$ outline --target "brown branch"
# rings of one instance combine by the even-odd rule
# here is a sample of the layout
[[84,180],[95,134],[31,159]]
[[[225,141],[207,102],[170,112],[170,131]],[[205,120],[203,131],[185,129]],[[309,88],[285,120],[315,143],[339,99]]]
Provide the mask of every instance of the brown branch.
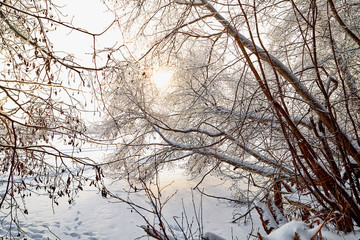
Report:
[[[264,85],[258,72],[252,62],[246,50],[247,49],[254,53],[256,53],[259,58],[273,66],[276,70],[281,75],[291,84],[299,95],[309,104],[326,126],[331,133],[335,134],[349,154],[360,166],[360,148],[353,139],[342,130],[337,124],[333,122],[331,115],[328,111],[309,91],[294,74],[291,70],[286,67],[282,62],[275,57],[259,47],[236,30],[235,27],[228,22],[207,0],[202,0],[208,10],[214,14],[214,18],[228,30],[229,34],[233,37],[243,53],[250,68],[267,98],[272,102],[274,102],[274,100]],[[282,110],[286,114],[286,111]]]
[[349,35],[351,39],[353,39],[360,47],[360,38],[355,35],[356,34],[352,32],[344,22],[338,13],[338,11],[337,11],[333,1],[331,0],[327,0],[327,1],[330,6],[332,12],[334,16],[334,17],[338,23],[343,29],[347,35]]

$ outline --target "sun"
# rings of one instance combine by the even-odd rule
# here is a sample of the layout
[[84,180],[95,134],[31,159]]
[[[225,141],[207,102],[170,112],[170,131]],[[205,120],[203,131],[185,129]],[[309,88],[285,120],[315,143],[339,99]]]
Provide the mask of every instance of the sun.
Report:
[[172,76],[173,78],[174,71],[170,69],[154,69],[152,75],[151,80],[159,90],[162,90],[168,88],[171,82]]

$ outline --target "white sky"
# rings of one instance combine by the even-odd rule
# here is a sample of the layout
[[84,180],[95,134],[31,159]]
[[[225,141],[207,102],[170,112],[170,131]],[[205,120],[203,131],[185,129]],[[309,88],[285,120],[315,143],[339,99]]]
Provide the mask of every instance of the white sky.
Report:
[[[66,1],[66,5],[63,5],[65,1],[57,0],[54,2],[60,6],[65,6],[60,10],[68,15],[61,19],[70,23],[75,27],[84,29],[92,33],[101,33],[114,21],[114,14],[108,10],[106,6],[100,0],[78,0]],[[73,53],[76,57],[81,63],[92,64],[93,41],[93,37],[77,31],[72,31],[64,27],[59,27],[56,31],[49,33],[49,39],[53,42],[55,51],[61,51]],[[111,29],[102,36],[97,37],[97,47],[100,49],[104,47],[113,47],[117,42],[120,43],[122,38],[120,33],[116,31],[116,24]]]
[[[56,0],[55,5],[62,6],[60,10],[65,16],[61,17],[61,20],[70,23],[73,27],[84,29],[92,33],[100,33],[107,29],[113,22],[115,18],[114,13],[108,10],[107,6],[99,0],[77,0],[67,1],[65,6],[64,1]],[[81,32],[69,29],[65,27],[58,27],[55,31],[49,32],[48,36],[50,40],[54,45],[54,50],[58,56],[65,56],[65,53],[70,53],[75,57],[75,61],[83,65],[90,67],[94,67],[93,56],[93,37]],[[117,24],[113,24],[111,28],[106,31],[104,35],[98,36],[96,38],[96,48],[100,50],[107,47],[112,48],[122,45],[124,40]],[[163,90],[167,88],[174,72],[167,72],[162,69],[155,69],[161,72],[157,77],[155,82],[158,89]],[[91,120],[92,121],[99,121],[100,117],[99,114],[88,113],[90,114],[82,113],[82,118]],[[97,67],[103,66],[107,60],[107,53],[96,57]],[[85,100],[89,106],[89,110],[97,109],[90,102],[91,95],[89,93],[89,99]],[[156,71],[152,74],[156,75]],[[67,78],[66,74],[63,78]],[[73,87],[76,88],[75,84]]]
[[[77,28],[80,28],[92,33],[97,34],[103,32],[115,19],[114,14],[99,0],[78,0],[66,1],[56,0],[52,2],[59,7],[59,9],[64,16],[60,16],[61,20]],[[58,26],[56,30],[48,33],[49,40],[53,44],[55,53],[59,58],[69,54],[73,55],[75,62],[87,67],[94,68],[93,55],[93,37],[87,34],[61,26]],[[116,45],[122,44],[121,40],[122,38],[116,24],[103,35],[96,37],[96,49],[102,49],[105,47],[113,47]],[[91,101],[91,94],[87,93],[78,95],[79,100],[86,103],[89,111],[96,111],[95,101]],[[98,112],[95,114],[91,112],[81,112],[81,116],[84,120],[97,121],[102,120]],[[97,67],[102,67],[107,59],[106,55],[102,56],[101,55],[96,59]],[[61,78],[64,79],[63,83],[66,87],[68,76],[68,72],[63,72]],[[64,92],[59,94],[61,101],[68,101],[68,97]],[[74,83],[70,80],[70,87],[78,88],[79,84],[78,82]],[[85,92],[90,92],[92,90],[84,88]],[[85,79],[85,81],[92,81],[89,79]]]

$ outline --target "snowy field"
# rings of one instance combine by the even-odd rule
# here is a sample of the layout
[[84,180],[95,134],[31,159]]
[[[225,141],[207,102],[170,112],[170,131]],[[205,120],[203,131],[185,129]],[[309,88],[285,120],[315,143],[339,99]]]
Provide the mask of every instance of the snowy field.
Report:
[[[69,205],[65,199],[59,203],[59,206],[54,206],[55,215],[53,212],[49,198],[44,196],[27,198],[27,205],[29,210],[29,214],[24,222],[24,226],[28,233],[30,238],[35,239],[56,239],[55,235],[61,239],[87,239],[92,240],[99,239],[135,239],[144,235],[144,231],[139,226],[145,224],[144,220],[136,213],[132,212],[128,205],[121,203],[114,203],[114,200],[103,199],[96,189],[88,187],[77,196],[74,204]],[[231,239],[231,234],[234,230],[234,235],[241,236],[248,234],[242,231],[236,224],[230,224],[233,209],[212,199],[207,199],[203,204],[205,231],[210,231],[222,236],[227,239]],[[186,183],[170,186],[174,189],[178,187],[179,191],[174,199],[170,202],[164,212],[169,216],[181,216],[182,210],[182,199],[187,207],[189,216],[191,216],[192,210],[191,183]],[[144,204],[146,207],[146,199],[141,194],[132,197],[135,202]],[[178,180],[185,179],[182,175]],[[111,187],[115,189],[117,185]]]
[[[34,195],[25,198],[27,207],[29,214],[25,216],[20,216],[22,229],[26,232],[27,239],[87,239],[92,240],[99,239],[135,239],[139,238],[146,239],[144,230],[140,226],[145,224],[144,220],[125,203],[120,203],[112,199],[104,199],[96,188],[88,186],[84,186],[84,190],[80,192],[71,205],[67,202],[67,198],[59,199],[59,205],[52,204],[48,196]],[[186,176],[179,170],[171,170],[160,175],[161,181],[165,185],[175,182],[168,187],[165,192],[170,195],[177,191],[175,196],[165,208],[165,212],[170,220],[175,216],[181,217],[184,205],[190,219],[193,215],[193,205],[191,189],[198,183],[199,179],[188,181]],[[205,231],[211,231],[229,239],[232,235],[245,234],[245,232],[241,232],[237,225],[230,223],[232,214],[234,209],[213,199],[204,199],[202,204],[203,212],[203,222]],[[81,156],[91,156],[92,159],[102,159],[106,149],[102,149],[97,147],[88,147],[83,149]],[[127,187],[125,182],[118,182],[111,184],[110,189],[126,199],[127,194],[123,189]],[[132,201],[149,208],[149,204],[144,196],[140,194],[131,195]],[[0,231],[0,236],[4,236],[10,223],[3,221]],[[200,208],[200,195],[193,190],[196,207]],[[215,185],[221,183],[214,178],[210,182]],[[73,150],[64,148],[61,149],[68,154]],[[218,190],[223,189],[225,195],[227,191],[222,186],[218,186]],[[148,215],[150,221],[153,217]],[[91,169],[88,174],[92,174]]]
[[[17,239],[58,239],[65,240],[69,239],[98,240],[116,240],[149,239],[140,226],[145,224],[144,220],[127,205],[110,199],[104,199],[97,189],[87,186],[78,195],[70,206],[66,198],[60,199],[59,206],[52,206],[50,199],[46,196],[38,196],[34,195],[25,199],[29,214],[25,216],[18,216],[21,220],[21,225],[27,234]],[[248,234],[256,235],[259,230],[263,235],[262,227],[257,214],[253,212],[253,224],[250,220],[246,225],[243,220],[239,223],[231,223],[233,213],[235,209],[215,199],[204,197],[200,201],[200,195],[195,191],[190,190],[198,183],[199,179],[190,180],[177,168],[160,174],[160,181],[163,186],[175,182],[166,188],[165,195],[170,195],[176,191],[178,192],[165,207],[164,214],[175,231],[179,229],[173,220],[173,216],[180,220],[185,208],[189,220],[194,218],[194,207],[199,210],[202,205],[202,221],[204,228],[204,232],[211,232],[227,240],[234,239],[256,239]],[[290,239],[295,229],[300,233],[304,240],[309,240],[316,230],[306,231],[302,223],[292,222],[285,227],[274,232],[266,239]],[[210,192],[225,196],[229,195],[226,184],[212,177],[208,177],[206,181],[200,186]],[[89,154],[94,159],[103,159],[104,149],[88,147],[84,149],[82,154]],[[330,240],[343,239],[358,240],[360,236],[352,234],[341,236],[328,232],[323,232],[323,236]],[[127,185],[123,182],[117,182],[111,185],[111,189],[118,194],[126,198],[126,194],[122,189]],[[149,206],[146,198],[140,194],[130,196],[133,201],[144,206]],[[0,228],[0,236],[5,235],[9,223],[4,221]],[[245,206],[240,212],[247,212]],[[153,218],[149,215],[149,220]]]

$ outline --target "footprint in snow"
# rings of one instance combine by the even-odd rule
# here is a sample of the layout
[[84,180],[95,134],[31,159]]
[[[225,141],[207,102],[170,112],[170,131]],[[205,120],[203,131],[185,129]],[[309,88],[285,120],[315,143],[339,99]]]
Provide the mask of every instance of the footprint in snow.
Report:
[[41,230],[37,228],[32,227],[31,226],[28,230],[32,232],[33,233],[40,234],[44,234],[45,232],[45,230]]
[[83,235],[90,236],[95,236],[95,233],[91,232],[83,232]]
[[75,238],[80,239],[81,237],[81,235],[77,233],[73,232],[72,233],[64,232],[63,231],[64,234],[73,237],[71,238]]
[[46,228],[50,225],[46,223],[41,225],[41,226],[45,228]]
[[60,224],[61,226],[60,222],[55,222],[54,226],[58,228],[60,228]]
[[80,239],[81,237],[81,235],[77,233],[70,233],[69,235],[74,238],[76,238]]
[[41,234],[36,233],[32,234],[28,234],[31,239],[44,239],[44,236]]

